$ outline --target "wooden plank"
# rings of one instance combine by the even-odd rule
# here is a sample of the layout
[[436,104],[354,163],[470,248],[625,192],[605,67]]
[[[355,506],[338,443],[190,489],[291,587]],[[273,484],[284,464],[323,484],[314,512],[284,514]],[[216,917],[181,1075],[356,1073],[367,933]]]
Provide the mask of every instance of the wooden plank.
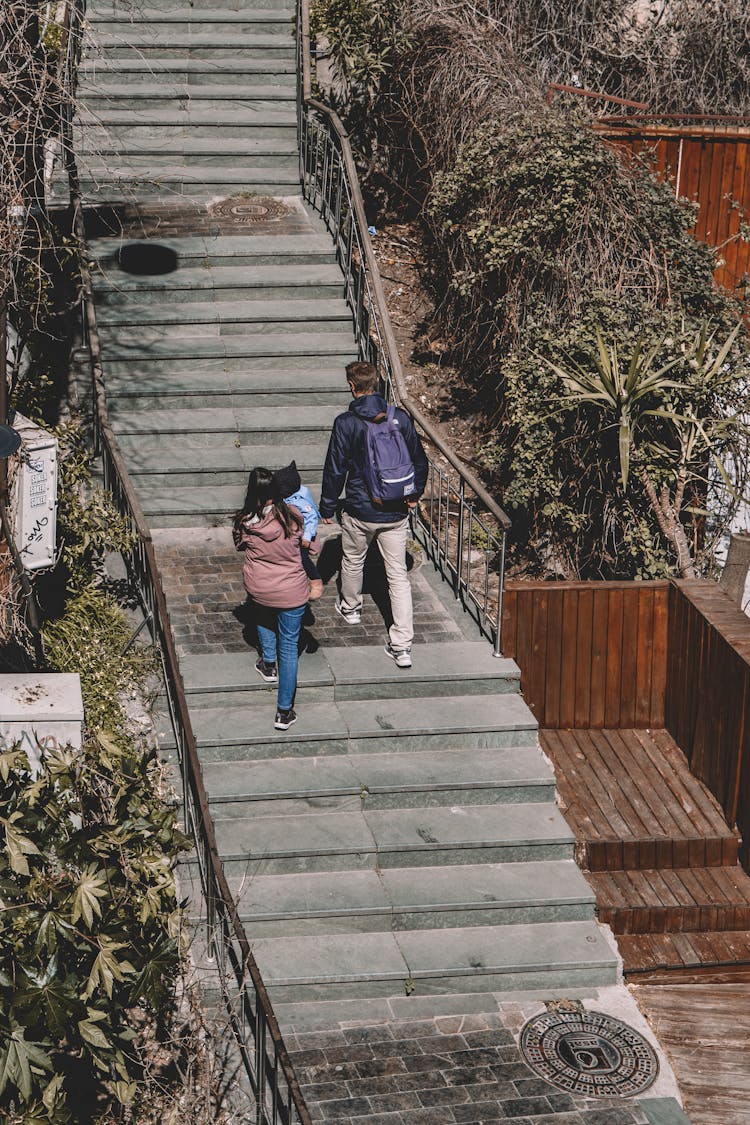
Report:
[[590,716],[588,725],[593,728],[604,726],[605,716],[605,697],[607,677],[607,649],[609,625],[609,589],[598,587],[594,591],[592,626],[592,644],[590,696]]
[[630,726],[647,727],[651,725],[651,685],[653,661],[654,621],[654,590],[645,589],[640,592],[638,603],[637,639],[636,646],[636,684],[633,720]]
[[612,798],[618,809],[631,826],[633,834],[649,837],[658,837],[668,835],[655,813],[641,793],[638,780],[639,774],[636,763],[630,762],[630,769],[626,760],[627,756],[618,731],[603,730],[594,732],[595,747],[601,759],[605,763],[610,779]]
[[545,727],[560,727],[561,668],[563,661],[563,590],[552,587],[547,596],[546,635],[546,648],[544,660],[544,696],[543,719],[539,718]]
[[606,677],[604,718],[603,727],[616,727],[619,722],[622,681],[623,623],[623,592],[621,588],[608,591],[608,617],[606,643]]
[[649,726],[660,726],[664,725],[665,704],[668,664],[668,635],[670,590],[664,586],[654,591],[653,598],[652,649],[650,712]]
[[558,725],[563,728],[569,728],[575,726],[576,670],[579,657],[585,664],[590,665],[590,652],[579,652],[578,623],[578,601],[580,596],[577,590],[562,589],[562,649],[561,653]]
[[610,834],[620,839],[650,835],[622,791],[622,779],[613,773],[607,760],[612,758],[608,745],[600,730],[572,732],[584,757],[579,766],[579,772],[585,781],[587,787],[610,826]]
[[650,741],[657,751],[652,755],[654,763],[668,780],[669,785],[690,818],[702,834],[706,835],[731,837],[733,834],[725,819],[717,800],[703,784],[691,772],[684,754],[681,749],[666,730],[652,730]]
[[591,723],[591,700],[592,652],[594,591],[591,589],[577,591],[577,639],[575,671],[574,727],[590,727]]
[[622,597],[623,612],[622,619],[622,637],[618,719],[615,725],[619,727],[635,727],[637,688],[637,666],[640,588],[635,584],[623,590]]
[[623,748],[613,743],[619,755],[623,768],[629,770],[644,796],[651,806],[664,835],[669,837],[680,836],[692,836],[696,834],[694,826],[655,765],[646,748],[651,741],[649,732],[636,730],[618,731]]
[[545,681],[546,669],[548,596],[547,591],[534,591],[529,593],[531,623],[531,643],[528,664],[525,694],[527,703],[541,725],[546,725],[544,721]]

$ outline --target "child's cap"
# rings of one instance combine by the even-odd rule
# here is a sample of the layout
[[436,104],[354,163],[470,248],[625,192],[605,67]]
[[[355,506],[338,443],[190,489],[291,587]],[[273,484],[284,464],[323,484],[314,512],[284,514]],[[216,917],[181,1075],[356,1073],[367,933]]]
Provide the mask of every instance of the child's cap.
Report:
[[293,494],[299,490],[301,486],[301,480],[300,475],[297,469],[295,459],[289,465],[274,472],[274,476],[279,488],[282,497],[287,497]]

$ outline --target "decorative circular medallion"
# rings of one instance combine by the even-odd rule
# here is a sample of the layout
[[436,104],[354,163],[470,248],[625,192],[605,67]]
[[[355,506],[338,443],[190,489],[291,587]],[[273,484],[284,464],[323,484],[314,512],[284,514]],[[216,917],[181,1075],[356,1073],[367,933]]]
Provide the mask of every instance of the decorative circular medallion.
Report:
[[291,213],[290,208],[277,199],[267,198],[235,196],[220,201],[211,205],[209,209],[211,216],[229,218],[238,223],[249,223],[278,218]]
[[630,1097],[639,1095],[654,1082],[658,1074],[658,1060],[650,1044],[638,1033],[621,1021],[595,1011],[558,1011],[545,1012],[531,1019],[524,1027],[521,1034],[521,1049],[527,1062],[542,1077],[560,1089],[589,1097]]

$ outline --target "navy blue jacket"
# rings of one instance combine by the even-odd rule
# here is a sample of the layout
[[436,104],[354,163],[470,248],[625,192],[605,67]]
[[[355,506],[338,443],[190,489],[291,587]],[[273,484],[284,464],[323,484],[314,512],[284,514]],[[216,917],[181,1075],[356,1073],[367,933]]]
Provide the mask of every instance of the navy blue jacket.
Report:
[[[339,497],[345,486],[344,511],[366,522],[391,523],[402,520],[409,510],[405,501],[377,505],[373,504],[362,473],[365,460],[365,437],[368,421],[387,410],[386,400],[378,393],[355,398],[350,404],[348,410],[337,417],[334,422],[325,463],[321,493],[320,512],[324,519],[334,515]],[[398,407],[395,416],[411,455],[415,470],[415,499],[423,493],[427,478],[427,459],[410,417]]]

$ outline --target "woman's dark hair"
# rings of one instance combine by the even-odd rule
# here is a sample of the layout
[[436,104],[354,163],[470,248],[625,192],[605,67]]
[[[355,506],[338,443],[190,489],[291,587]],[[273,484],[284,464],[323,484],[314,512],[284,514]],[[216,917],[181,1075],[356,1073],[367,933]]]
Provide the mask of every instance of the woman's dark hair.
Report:
[[301,517],[294,509],[287,506],[281,494],[279,484],[273,472],[263,467],[256,467],[249,474],[247,490],[243,507],[234,515],[234,525],[237,530],[241,522],[247,516],[261,516],[266,505],[270,502],[273,506],[274,514],[282,526],[286,537],[303,525]]

